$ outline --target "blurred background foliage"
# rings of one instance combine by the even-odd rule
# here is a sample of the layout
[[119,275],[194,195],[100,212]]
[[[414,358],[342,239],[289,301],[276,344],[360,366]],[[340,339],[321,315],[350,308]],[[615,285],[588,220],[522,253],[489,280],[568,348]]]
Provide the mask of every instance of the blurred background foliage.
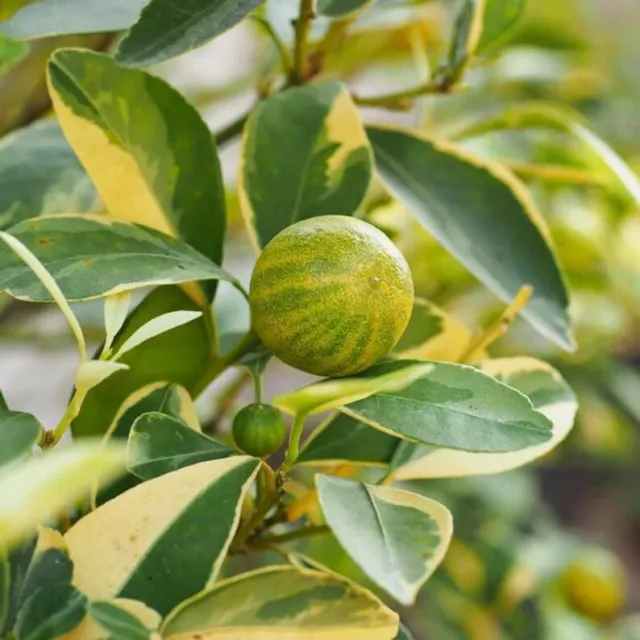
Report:
[[[520,14],[520,1],[503,0],[513,7],[513,26],[506,36],[486,43],[480,60],[470,69],[459,92],[397,104],[394,112],[366,109],[369,120],[390,120],[418,125],[435,137],[454,137],[476,153],[505,164],[528,183],[548,223],[573,294],[571,310],[579,346],[574,354],[561,353],[518,321],[492,349],[492,356],[527,354],[546,359],[559,369],[580,396],[579,422],[566,444],[532,468],[493,477],[407,483],[450,506],[456,522],[456,539],[444,563],[412,610],[402,614],[416,639],[591,639],[630,640],[640,637],[640,573],[640,332],[640,193],[630,193],[581,139],[556,128],[533,126],[509,128],[509,116],[493,130],[474,130],[475,123],[523,102],[552,103],[560,115],[566,109],[615,148],[633,168],[640,169],[640,87],[637,71],[640,60],[640,4],[635,0],[529,0]],[[445,54],[459,1],[378,0],[375,11],[367,11],[355,22],[315,23],[314,39],[328,55],[318,54],[317,67],[348,80],[358,96],[410,86],[429,77]],[[278,54],[266,25],[258,18],[208,47],[153,69],[189,95],[215,129],[221,129],[277,83]],[[371,190],[363,215],[386,232],[410,259],[418,294],[441,305],[476,331],[489,325],[503,309],[493,296],[378,187]],[[43,63],[52,48],[75,41],[100,49],[114,45],[110,36],[43,39],[20,51],[9,41],[0,41],[0,133],[5,133],[48,113],[43,79]],[[38,336],[48,349],[64,348],[49,320],[44,325],[27,309],[0,299],[0,353],[4,362],[3,379],[11,376],[10,358],[21,357],[14,345]],[[234,192],[238,142],[223,147],[231,223],[227,258],[236,273],[250,274],[254,254],[247,241]],[[262,11],[284,42],[291,41],[290,19],[297,9],[297,0],[269,0]],[[217,304],[221,333],[248,325],[246,309],[225,287]],[[335,541],[317,539],[300,549],[325,565],[356,575],[356,566],[335,566]],[[78,309],[86,327],[99,340],[100,308],[87,303]],[[0,9],[6,16],[25,0],[4,1]],[[23,57],[2,75],[3,59]],[[204,415],[215,413],[215,407],[202,405]]]

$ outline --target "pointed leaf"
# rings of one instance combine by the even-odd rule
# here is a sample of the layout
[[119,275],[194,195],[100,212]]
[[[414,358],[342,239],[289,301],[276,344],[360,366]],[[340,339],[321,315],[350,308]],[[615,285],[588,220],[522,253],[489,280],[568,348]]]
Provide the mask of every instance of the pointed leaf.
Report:
[[473,57],[476,51],[481,37],[482,31],[485,0],[465,0],[455,22],[449,56],[447,73],[452,74],[448,81],[453,83],[458,79],[465,66]]
[[231,458],[200,463],[162,476],[136,486],[98,508],[75,524],[65,536],[74,565],[74,585],[92,600],[103,600],[118,597],[140,600],[164,616],[179,603],[199,592],[215,580],[238,523],[242,501],[258,469],[259,461],[241,455]]
[[113,356],[113,360],[118,360],[126,353],[147,341],[190,322],[202,316],[202,312],[196,311],[176,311],[158,316],[145,324],[129,337]]
[[375,153],[377,170],[388,188],[446,248],[492,291],[506,302],[510,302],[524,285],[531,285],[534,289],[533,297],[522,314],[537,330],[566,349],[573,349],[573,344],[567,312],[568,300],[566,288],[553,251],[548,244],[546,228],[528,193],[513,176],[498,166],[465,153],[441,141],[433,141],[408,131],[369,127],[367,131]]
[[345,462],[376,466],[383,466],[390,463],[400,441],[396,437],[372,428],[368,425],[344,414],[339,413],[332,418],[323,426],[317,429],[307,441],[296,462],[297,465],[304,464],[333,466]]
[[[546,442],[552,437],[550,420],[534,409],[530,401],[525,395],[470,366],[434,362],[432,370],[419,380],[401,391],[380,393],[342,408],[340,410],[372,426],[405,439],[467,451],[496,452],[516,451]],[[414,361],[396,361],[373,366],[365,375],[377,376],[389,373]]]
[[0,479],[0,547],[12,546],[33,531],[36,526],[57,515],[65,508],[69,507],[87,494],[90,486],[98,477],[103,480],[115,478],[124,466],[124,451],[119,447],[102,447],[94,443],[78,444],[51,452],[10,469]]
[[261,4],[264,0],[190,0],[185,4],[179,5],[161,0],[151,0],[143,10],[138,21],[133,25],[128,34],[121,43],[116,57],[121,62],[129,66],[148,66],[182,54],[203,45],[240,22],[244,17]]
[[[205,320],[201,318],[186,325],[148,341],[123,356],[121,362],[130,366],[129,370],[116,374],[89,392],[83,403],[81,412],[72,425],[73,435],[82,437],[103,435],[112,423],[122,405],[128,397],[153,383],[175,383],[191,391],[211,364],[213,348]],[[112,347],[117,350],[136,330],[154,317],[176,310],[195,310],[200,307],[179,287],[160,287],[149,294],[127,319],[123,330]],[[127,438],[133,420],[144,412],[157,410],[157,405],[151,405],[136,414],[127,424],[126,429],[118,427],[117,437]],[[184,399],[182,406],[192,405],[185,390],[180,394]],[[183,416],[176,416],[189,423]],[[142,395],[149,393],[148,388]]]
[[212,439],[191,429],[180,421],[158,412],[152,412],[141,415],[134,424],[129,437],[127,458],[129,470],[140,479],[148,480],[197,463],[224,458],[234,455],[234,451]]
[[8,405],[4,396],[0,390],[0,410],[3,410],[7,411],[9,410]]
[[527,395],[539,412],[547,417],[552,423],[552,436],[546,442],[509,453],[471,453],[443,448],[438,449],[416,445],[410,445],[404,449],[402,457],[394,460],[395,470],[391,476],[396,481],[420,478],[454,477],[500,473],[525,465],[546,454],[563,441],[573,426],[577,408],[575,395],[555,369],[545,363],[526,357],[488,360],[480,364],[481,369]]
[[125,638],[128,640],[151,640],[150,630],[133,614],[113,603],[109,602],[94,602],[89,605],[88,610],[89,615],[106,631],[110,633],[112,638]]
[[[57,50],[52,57],[48,68],[50,92],[62,129],[96,186],[109,213],[116,218],[145,225],[181,239],[217,264],[221,264],[226,221],[224,191],[219,160],[209,129],[195,109],[178,92],[163,81],[142,71],[121,68],[110,56],[82,50]],[[127,105],[126,115],[121,111],[123,103]],[[208,285],[210,295],[216,288]]]
[[433,369],[433,364],[426,362],[408,361],[405,367],[397,367],[389,373],[376,376],[344,378],[333,380],[327,380],[307,386],[289,393],[277,396],[272,399],[272,404],[278,408],[293,415],[303,414],[312,415],[333,409],[339,406],[355,402],[377,393],[385,391],[390,392],[401,390],[428,373]]
[[142,8],[148,0],[81,0],[32,0],[4,22],[0,22],[0,32],[15,38],[36,38],[55,35],[72,34],[101,33],[126,29],[135,22]]
[[526,0],[485,0],[485,6],[482,35],[477,49],[478,53],[486,53],[491,51],[498,47],[505,39],[524,12],[526,5]]
[[372,0],[318,0],[317,5],[317,11],[319,15],[323,15],[328,17],[337,18],[342,17],[348,14],[361,9],[366,5],[372,2]]
[[125,292],[104,298],[104,305],[105,342],[103,348],[103,353],[110,353],[113,342],[125,323],[128,314],[131,306],[132,296],[132,292]]
[[447,550],[453,531],[452,517],[448,510],[441,504],[410,492],[394,488],[374,486],[330,476],[318,475],[316,479],[321,506],[327,522],[343,547],[371,579],[403,605],[413,604],[420,588],[439,565]]
[[[331,214],[352,215],[363,201],[371,178],[372,165],[371,152],[358,113],[345,87],[337,82],[325,81],[287,90],[273,96],[254,109],[245,129],[238,189],[242,210],[258,245],[263,247],[280,231],[298,221],[317,216]],[[274,147],[273,139],[280,140]]]
[[29,414],[0,409],[0,469],[6,465],[13,464],[29,457],[43,432],[43,428],[36,418]]
[[[128,440],[133,424],[144,413],[155,412],[178,419],[193,431],[200,432],[200,426],[193,401],[185,389],[173,384],[165,384],[160,382],[145,386],[132,394],[118,408],[116,416],[106,430],[105,439]],[[96,496],[96,504],[102,504],[140,483],[139,478],[131,473],[127,473],[108,486],[102,488]],[[92,403],[92,409],[97,405]]]
[[[26,221],[10,229],[11,235],[21,241],[40,261],[56,281],[66,298],[71,301],[84,300],[153,285],[215,279],[236,282],[232,276],[189,246],[153,230],[130,224],[112,220],[105,216],[58,215]],[[44,302],[52,301],[52,297],[21,260],[9,252],[2,251],[0,255],[0,289],[19,299]]]
[[363,588],[328,574],[289,566],[275,566],[243,574],[219,583],[209,591],[203,593],[184,603],[166,619],[161,629],[163,637],[167,640],[194,640],[200,637],[214,637],[218,640],[278,640],[290,636],[300,640],[332,640],[338,637],[353,640],[387,640],[393,637],[398,628],[398,616],[385,606],[372,594]]
[[51,640],[62,637],[77,626],[85,616],[87,602],[85,596],[70,585],[55,584],[44,587],[35,593],[25,605],[18,616],[15,630],[16,640]]
[[50,119],[36,122],[5,137],[0,142],[0,182],[2,186],[0,193],[0,229],[6,229],[24,220],[44,214],[69,213],[84,213],[96,208],[98,197],[89,179],[65,139],[56,121]]
[[75,375],[75,386],[79,394],[84,394],[93,388],[99,385],[110,377],[116,373],[127,370],[129,366],[121,363],[93,360],[81,364],[78,368]]

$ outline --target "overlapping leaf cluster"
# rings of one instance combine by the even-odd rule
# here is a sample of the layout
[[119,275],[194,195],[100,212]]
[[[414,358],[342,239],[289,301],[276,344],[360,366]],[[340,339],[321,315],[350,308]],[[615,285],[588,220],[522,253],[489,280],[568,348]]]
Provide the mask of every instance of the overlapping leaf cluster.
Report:
[[[494,474],[527,464],[553,449],[571,430],[577,407],[574,395],[555,368],[529,357],[489,359],[487,341],[431,302],[416,300],[412,321],[392,357],[354,378],[320,381],[272,399],[299,427],[309,415],[331,412],[298,454],[276,469],[202,432],[193,401],[230,367],[249,366],[260,375],[268,359],[253,334],[220,337],[214,312],[218,282],[226,281],[245,293],[238,279],[222,267],[227,208],[216,140],[196,109],[174,87],[142,68],[177,56],[211,40],[251,15],[269,26],[260,1],[114,2],[36,0],[25,4],[0,24],[0,33],[16,41],[52,35],[128,30],[113,55],[76,48],[59,48],[47,61],[47,83],[56,118],[38,122],[0,140],[0,230],[0,289],[23,302],[58,302],[76,332],[82,358],[68,412],[54,429],[46,431],[34,417],[2,407],[0,417],[0,630],[13,629],[18,640],[60,637],[219,638],[343,637],[388,640],[407,637],[392,604],[410,605],[445,556],[453,531],[452,513],[439,502],[397,486],[405,481]],[[563,349],[573,349],[566,284],[545,223],[528,189],[503,165],[478,157],[453,140],[427,136],[421,131],[366,122],[357,105],[391,107],[430,92],[446,96],[463,78],[469,63],[493,50],[519,13],[522,3],[466,0],[448,51],[429,82],[392,94],[367,98],[309,65],[308,40],[314,10],[336,30],[387,10],[373,1],[303,1],[295,9],[295,45],[279,84],[217,141],[242,133],[237,199],[257,251],[284,228],[300,220],[329,214],[360,215],[377,188],[405,210],[497,297],[509,304],[523,289],[532,295],[521,314],[535,330]],[[613,152],[581,125],[545,106],[520,105],[476,123],[464,135],[541,122],[582,138],[603,155]],[[299,540],[329,534],[359,567],[367,586],[358,585],[307,555]],[[105,298],[106,343],[93,359],[87,358],[83,335],[67,302]],[[286,560],[245,573],[232,570],[235,555],[276,548]],[[632,191],[637,188],[625,165],[615,160],[615,175]],[[75,442],[70,448],[54,448],[70,426]],[[18,64],[18,50],[7,46],[3,64]],[[146,295],[133,309],[131,294],[138,289]]]

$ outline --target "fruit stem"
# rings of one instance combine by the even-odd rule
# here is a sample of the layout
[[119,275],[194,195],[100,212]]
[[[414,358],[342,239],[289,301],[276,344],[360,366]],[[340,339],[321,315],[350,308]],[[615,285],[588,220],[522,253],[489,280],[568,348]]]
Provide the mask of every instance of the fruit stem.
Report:
[[289,443],[284,461],[279,471],[282,473],[288,472],[295,462],[299,454],[300,441],[307,415],[306,413],[300,413],[295,416],[291,430],[290,435]]
[[254,390],[255,402],[257,404],[262,404],[263,400],[263,378],[262,374],[258,372],[254,372],[253,375]]

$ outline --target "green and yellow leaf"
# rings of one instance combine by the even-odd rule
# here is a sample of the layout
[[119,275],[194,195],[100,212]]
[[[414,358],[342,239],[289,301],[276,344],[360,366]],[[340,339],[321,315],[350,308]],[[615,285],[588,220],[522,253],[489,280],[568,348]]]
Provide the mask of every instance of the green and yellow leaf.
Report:
[[202,45],[226,31],[238,23],[255,8],[262,4],[263,0],[192,0],[187,11],[178,4],[165,2],[165,0],[151,0],[143,9],[138,20],[131,28],[128,34],[120,44],[116,57],[122,63],[128,66],[146,66],[160,62],[185,53]]
[[[225,280],[238,284],[234,278],[207,258],[186,244],[154,230],[96,215],[57,215],[28,220],[10,229],[11,234],[29,249],[49,272],[56,282],[67,300],[74,301],[101,297],[149,286],[183,283],[200,280]],[[54,299],[40,281],[20,259],[9,252],[1,252],[0,257],[0,289],[19,299],[28,301],[49,302]]]
[[[212,348],[210,335],[203,317],[169,332],[158,336],[140,345],[123,356],[119,362],[129,365],[129,369],[118,373],[90,391],[84,401],[81,411],[72,424],[74,436],[100,436],[115,429],[115,436],[127,439],[132,422],[141,414],[150,411],[162,410],[199,430],[198,420],[189,393],[197,384],[211,361]],[[128,318],[123,329],[114,342],[113,349],[117,350],[140,327],[159,315],[179,310],[197,310],[198,306],[180,287],[172,286],[159,288],[150,293]],[[152,391],[165,386],[169,382],[184,388],[172,387],[166,400],[159,397],[135,410],[126,421],[119,421],[126,411]],[[170,412],[159,406],[170,407]]]
[[453,523],[451,513],[439,503],[407,491],[386,487],[374,486],[330,476],[318,475],[316,479],[320,502],[326,521],[344,549],[372,580],[403,605],[413,604],[420,588],[443,560],[453,532]]
[[[119,219],[144,225],[181,239],[217,264],[221,265],[226,219],[225,199],[220,165],[215,145],[208,128],[196,110],[175,90],[163,81],[142,71],[120,67],[110,56],[82,50],[57,50],[49,62],[48,73],[50,93],[62,129],[95,185],[110,215]],[[207,283],[207,292],[211,298],[216,287]]]
[[136,486],[101,506],[74,525],[65,536],[74,565],[74,585],[92,600],[109,600],[117,597],[140,600],[164,616],[181,602],[211,585],[217,576],[238,523],[242,501],[258,469],[259,461],[242,455],[230,458],[200,463],[162,476]]
[[[535,409],[528,397],[519,391],[472,367],[465,365],[432,362],[432,370],[414,383],[400,391],[379,393],[341,408],[340,411],[376,428],[406,440],[467,451],[496,452],[516,451],[548,441],[552,437],[550,420]],[[365,375],[380,376],[417,361],[398,360],[377,365],[366,371]]]
[[70,507],[87,495],[92,484],[98,478],[104,481],[115,478],[124,468],[124,448],[117,446],[103,447],[96,443],[83,443],[51,452],[9,469],[2,476],[2,491],[0,495],[0,547],[11,547],[31,534],[37,526],[58,515],[66,508]]
[[180,421],[161,412],[150,412],[142,415],[135,421],[129,436],[127,458],[127,466],[130,472],[142,480],[147,480],[200,462],[228,457],[236,453],[222,444],[192,429]]
[[383,374],[378,377],[371,376],[346,378],[322,381],[285,394],[278,395],[272,399],[272,404],[283,411],[293,415],[303,414],[312,415],[326,411],[361,400],[374,394],[386,391],[391,392],[401,390],[430,372],[434,368],[430,362],[407,362],[406,367],[399,367],[387,374]]
[[377,170],[386,186],[442,244],[494,293],[506,302],[510,302],[525,285],[533,286],[533,297],[521,315],[541,333],[568,350],[574,347],[567,311],[568,296],[562,274],[550,244],[548,231],[528,192],[514,176],[500,166],[469,154],[445,142],[432,140],[412,131],[368,126],[367,131],[374,150]]
[[317,216],[332,214],[351,215],[359,208],[371,181],[372,165],[371,151],[357,110],[346,88],[335,81],[323,81],[287,90],[271,97],[254,109],[245,129],[238,188],[242,211],[257,246],[262,248],[278,233],[295,222]]
[[394,637],[398,629],[398,616],[364,588],[325,573],[288,566],[275,566],[240,575],[219,583],[212,589],[197,596],[178,607],[165,621],[161,630],[164,639],[171,640],[282,640],[289,638],[300,640],[388,640]]
[[384,466],[390,463],[398,446],[400,440],[396,437],[378,430],[350,416],[341,413],[337,413],[320,426],[307,441],[303,449],[297,459],[296,464],[307,464],[315,466],[335,466],[345,462],[368,466]]
[[548,418],[552,425],[551,438],[543,443],[532,445],[519,451],[504,453],[474,453],[443,448],[408,447],[401,457],[394,460],[395,469],[387,481],[396,481],[423,478],[438,478],[493,474],[511,470],[529,463],[551,451],[564,440],[572,428],[577,410],[576,397],[557,371],[547,364],[529,357],[488,360],[479,365],[482,370],[527,395],[531,400],[535,409]]

